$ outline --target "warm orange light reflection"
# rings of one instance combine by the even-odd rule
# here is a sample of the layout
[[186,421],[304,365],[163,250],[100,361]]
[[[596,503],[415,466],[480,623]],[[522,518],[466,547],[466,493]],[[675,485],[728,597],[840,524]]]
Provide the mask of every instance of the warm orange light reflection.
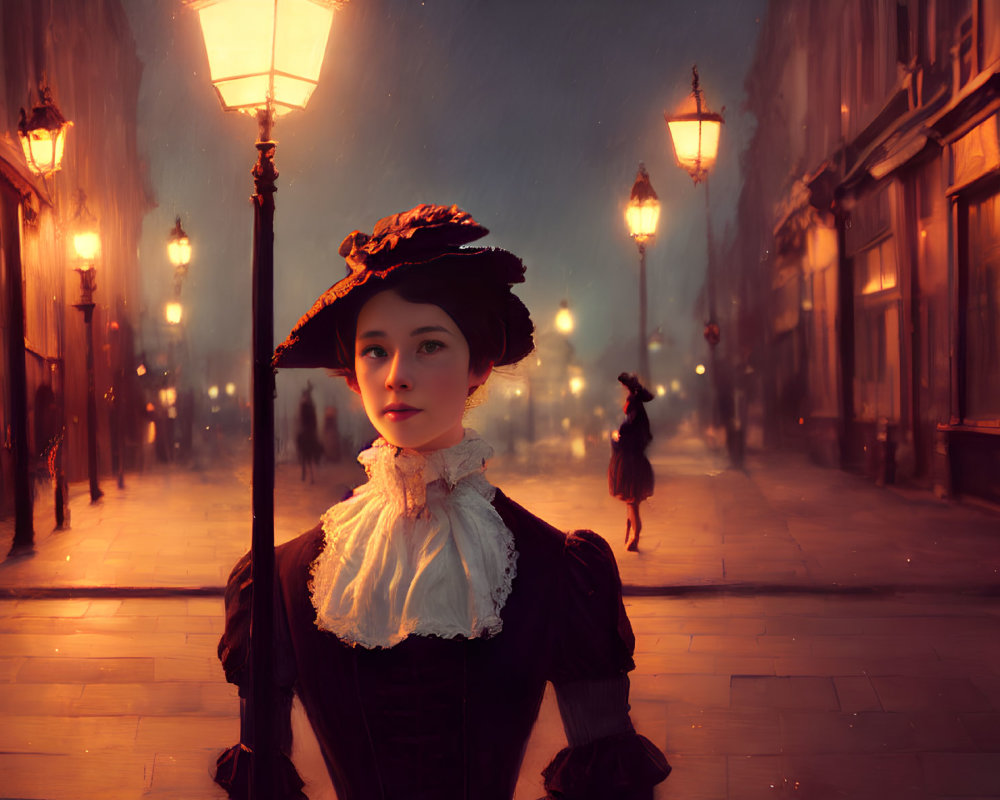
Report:
[[189,4],[198,11],[208,55],[211,78],[225,109],[253,113],[266,106],[270,97],[275,116],[305,107],[317,83],[332,23],[335,3],[331,0],[194,0]]

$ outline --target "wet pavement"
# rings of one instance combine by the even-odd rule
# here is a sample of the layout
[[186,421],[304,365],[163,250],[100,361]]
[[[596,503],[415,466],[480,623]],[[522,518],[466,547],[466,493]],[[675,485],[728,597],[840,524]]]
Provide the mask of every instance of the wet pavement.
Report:
[[[497,458],[488,475],[512,497],[560,528],[591,527],[611,541],[619,560],[637,643],[631,706],[636,727],[665,750],[675,770],[655,795],[665,798],[1000,798],[1000,515],[987,509],[939,502],[924,492],[877,488],[850,474],[817,468],[792,456],[752,456],[745,472],[725,469],[718,456],[691,439],[663,443],[653,454],[658,491],[643,507],[644,528],[638,554],[623,551],[624,507],[608,496],[601,458],[550,464],[543,470],[511,457]],[[239,738],[236,690],[225,683],[214,652],[223,621],[220,586],[249,541],[249,470],[231,465],[215,471],[161,470],[128,476],[124,491],[107,485],[102,503],[87,505],[85,484],[71,487],[72,529],[51,533],[51,508],[36,507],[36,553],[0,562],[0,798],[221,798],[209,777],[216,752]],[[352,465],[323,465],[314,484],[302,483],[294,465],[279,466],[275,536],[280,542],[305,529],[361,475]],[[548,695],[527,753],[516,798],[533,800],[542,794],[538,771],[565,742],[553,702]],[[296,758],[312,799],[333,797],[299,714]],[[0,545],[5,553],[12,535],[9,521],[1,521]]]

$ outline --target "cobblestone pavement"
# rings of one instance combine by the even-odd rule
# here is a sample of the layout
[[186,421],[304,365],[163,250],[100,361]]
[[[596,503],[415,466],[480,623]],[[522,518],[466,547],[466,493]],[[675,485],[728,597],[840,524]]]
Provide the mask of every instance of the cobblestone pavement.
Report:
[[[515,460],[500,460],[489,474],[509,495],[560,527],[593,527],[612,542],[631,593],[625,600],[638,638],[631,699],[636,727],[665,750],[675,770],[657,792],[658,800],[789,798],[915,799],[1000,798],[1000,524],[995,512],[938,502],[921,493],[879,490],[850,475],[787,458],[753,458],[746,473],[728,470],[695,442],[674,442],[653,454],[658,492],[644,507],[642,553],[628,555],[612,531],[623,527],[624,509],[608,496],[599,459],[543,472]],[[40,508],[36,554],[0,564],[0,728],[0,799],[220,798],[209,776],[216,752],[239,738],[236,690],[225,683],[214,653],[223,618],[218,588],[249,539],[248,472],[237,468],[213,473],[157,472],[128,477],[126,490],[111,488],[98,506],[85,505],[85,486],[73,486],[71,530],[50,533]],[[277,539],[281,541],[314,524],[317,514],[359,477],[353,467],[324,466],[315,486],[300,483],[296,470],[283,465],[278,473]],[[516,800],[534,800],[542,794],[538,772],[564,742],[554,704],[548,695],[526,756]],[[333,797],[300,714],[296,759],[313,799]],[[81,597],[88,586],[120,587]],[[0,547],[11,540],[0,522]]]

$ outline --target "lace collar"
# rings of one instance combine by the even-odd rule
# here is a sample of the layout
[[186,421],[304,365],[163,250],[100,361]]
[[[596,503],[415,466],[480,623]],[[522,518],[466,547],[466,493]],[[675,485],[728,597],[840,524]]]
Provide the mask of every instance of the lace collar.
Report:
[[467,430],[461,443],[426,455],[393,447],[381,439],[358,457],[370,479],[347,500],[332,507],[323,515],[324,547],[312,566],[311,592],[317,626],[350,643],[368,647],[390,647],[412,634],[470,638],[498,633],[502,627],[501,613],[517,569],[513,537],[491,504],[496,489],[484,478],[485,464],[494,451],[475,431]]

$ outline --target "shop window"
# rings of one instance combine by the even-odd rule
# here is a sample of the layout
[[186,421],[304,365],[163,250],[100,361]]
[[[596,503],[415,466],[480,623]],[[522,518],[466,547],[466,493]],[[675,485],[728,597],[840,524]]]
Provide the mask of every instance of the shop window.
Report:
[[978,200],[970,200],[968,206],[968,257],[963,294],[965,357],[964,369],[965,399],[965,416],[968,422],[1000,421],[1000,191]]
[[869,295],[892,289],[897,286],[897,269],[894,240],[890,237],[881,242],[859,253],[855,259],[855,275],[856,293],[862,295]]

